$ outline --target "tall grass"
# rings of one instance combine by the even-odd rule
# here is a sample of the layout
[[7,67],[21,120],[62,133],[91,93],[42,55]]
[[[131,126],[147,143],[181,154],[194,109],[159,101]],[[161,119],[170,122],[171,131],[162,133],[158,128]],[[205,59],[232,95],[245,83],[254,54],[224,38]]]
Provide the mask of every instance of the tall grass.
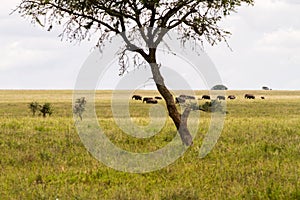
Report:
[[[172,164],[158,171],[142,174],[135,174],[117,171],[106,166],[91,156],[82,143],[76,131],[72,117],[72,91],[0,91],[0,199],[300,199],[300,101],[300,91],[227,91],[238,96],[237,100],[227,101],[228,112],[222,134],[212,152],[203,159],[199,159],[199,149],[210,122],[210,113],[201,113],[199,130],[193,145],[182,157]],[[153,151],[162,147],[168,143],[176,133],[171,120],[167,120],[165,127],[155,136],[145,139],[137,139],[127,135],[115,124],[110,106],[111,91],[98,91],[96,98],[96,105],[99,122],[107,135],[116,145],[127,150],[135,152],[142,152]],[[55,111],[51,117],[32,117],[27,105],[32,101],[49,102],[54,105]],[[149,123],[148,112],[150,106],[137,101],[130,101],[130,113],[136,123],[143,125]],[[257,96],[264,95],[267,99],[245,100],[242,94],[251,92]],[[153,91],[139,91],[144,96],[158,95]],[[207,91],[196,91],[198,97]]]

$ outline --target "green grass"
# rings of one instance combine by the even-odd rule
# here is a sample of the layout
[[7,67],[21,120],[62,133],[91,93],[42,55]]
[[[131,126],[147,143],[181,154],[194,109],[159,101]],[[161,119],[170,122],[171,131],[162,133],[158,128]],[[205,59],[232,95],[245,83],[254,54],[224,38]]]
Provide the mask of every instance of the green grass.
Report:
[[[82,143],[76,131],[72,116],[72,91],[0,91],[0,199],[167,199],[300,199],[300,91],[227,91],[227,94],[235,94],[238,98],[232,101],[227,101],[227,114],[222,134],[213,150],[203,159],[199,159],[199,149],[210,122],[210,113],[201,113],[199,130],[192,147],[180,158],[172,164],[160,170],[148,173],[140,174],[121,172],[109,168],[91,156]],[[96,97],[96,107],[100,125],[104,128],[106,134],[118,147],[135,152],[145,152],[159,149],[171,141],[176,132],[171,120],[167,120],[164,128],[155,136],[145,139],[137,139],[123,133],[114,121],[110,107],[111,91],[98,91]],[[149,122],[148,114],[150,106],[137,101],[130,101],[130,113],[135,123],[146,126]],[[33,101],[41,103],[49,102],[53,104],[55,111],[51,117],[32,117],[27,104]],[[242,98],[244,93],[252,93],[258,96],[265,96],[267,99],[246,100]],[[155,91],[139,91],[143,96],[152,96],[157,95]],[[207,91],[196,91],[198,98]]]

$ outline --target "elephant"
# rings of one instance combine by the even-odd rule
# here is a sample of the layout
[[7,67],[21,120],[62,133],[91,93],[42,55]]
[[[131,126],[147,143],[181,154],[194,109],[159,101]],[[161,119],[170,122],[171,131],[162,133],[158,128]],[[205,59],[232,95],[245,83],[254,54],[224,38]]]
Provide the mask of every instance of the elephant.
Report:
[[244,98],[249,99],[255,99],[255,96],[252,94],[245,94]]
[[221,100],[225,100],[225,96],[222,96],[220,95],[216,97],[218,98],[216,99]]
[[236,98],[236,96],[234,95],[229,95],[227,98],[231,100],[237,99]]
[[149,99],[145,102],[148,104],[157,104],[159,102],[155,99],[151,98],[152,99]]
[[193,96],[189,95],[180,95],[179,98],[186,99],[194,99],[192,100],[197,99]]
[[154,98],[151,97],[144,97],[143,99],[143,103],[148,101],[149,100]]
[[133,94],[132,99],[137,100],[142,100],[142,96],[138,95],[134,95]]
[[209,95],[204,95],[203,94],[202,99],[210,100],[211,99]]

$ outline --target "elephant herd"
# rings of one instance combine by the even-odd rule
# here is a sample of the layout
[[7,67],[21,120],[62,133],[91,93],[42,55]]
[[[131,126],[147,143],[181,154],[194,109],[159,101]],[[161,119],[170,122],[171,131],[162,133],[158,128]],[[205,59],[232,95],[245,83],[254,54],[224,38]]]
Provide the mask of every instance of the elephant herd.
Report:
[[[255,96],[252,94],[245,94],[244,98],[247,99],[255,99]],[[265,97],[263,96],[259,97],[262,99],[265,99]]]
[[[133,94],[132,99],[136,100],[140,100],[144,103],[151,104],[157,104],[159,100],[162,100],[162,97],[158,96],[152,97],[143,97],[140,95],[134,95]],[[181,104],[186,102],[186,100],[195,100],[196,98],[196,97],[188,95],[181,95],[177,97],[175,97],[175,103],[177,104]],[[244,97],[246,99],[255,99],[255,96],[252,94],[245,94]],[[203,95],[202,98],[198,98],[198,100],[210,100],[211,98],[211,96],[207,95]],[[234,95],[229,95],[228,94],[227,99],[233,100],[236,99],[236,96]],[[226,97],[221,95],[220,95],[215,99],[220,100],[226,100]],[[264,95],[259,98],[264,99],[265,99]]]
[[162,97],[157,96],[153,98],[154,97],[145,97],[143,98],[142,96],[138,95],[134,95],[133,94],[132,99],[136,100],[140,100],[144,103],[146,102],[148,104],[157,104],[158,102],[158,100],[162,100]]

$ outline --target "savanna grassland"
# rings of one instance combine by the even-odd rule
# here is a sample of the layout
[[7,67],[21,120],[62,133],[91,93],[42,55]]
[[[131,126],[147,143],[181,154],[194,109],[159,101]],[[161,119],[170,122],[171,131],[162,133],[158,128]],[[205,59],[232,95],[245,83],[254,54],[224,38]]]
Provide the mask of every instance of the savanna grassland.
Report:
[[[227,113],[222,134],[213,150],[203,159],[199,159],[199,150],[203,138],[209,127],[210,121],[210,114],[201,112],[199,129],[193,145],[186,151],[184,155],[172,164],[160,170],[148,173],[136,174],[117,171],[106,166],[94,158],[86,149],[77,134],[73,119],[72,108],[72,91],[44,91],[2,90],[0,96],[0,199],[177,199],[300,199],[300,91],[227,91],[227,95],[232,94],[237,96],[237,100],[227,100]],[[171,121],[167,121],[165,126],[159,134],[147,139],[137,139],[123,133],[114,122],[110,104],[111,91],[98,91],[96,97],[96,106],[100,124],[111,141],[122,148],[135,152],[144,152],[157,150],[167,144],[174,137],[175,129]],[[130,105],[130,113],[133,120],[138,124],[144,125],[148,123],[148,114],[150,105],[131,100]],[[54,108],[54,112],[51,117],[32,116],[28,108],[28,104],[33,101],[41,103],[50,102]],[[265,96],[266,99],[245,100],[242,96],[246,93],[252,93],[258,97]],[[138,94],[150,96],[158,95],[153,91],[142,91]],[[197,98],[208,92],[202,91],[197,91]]]

